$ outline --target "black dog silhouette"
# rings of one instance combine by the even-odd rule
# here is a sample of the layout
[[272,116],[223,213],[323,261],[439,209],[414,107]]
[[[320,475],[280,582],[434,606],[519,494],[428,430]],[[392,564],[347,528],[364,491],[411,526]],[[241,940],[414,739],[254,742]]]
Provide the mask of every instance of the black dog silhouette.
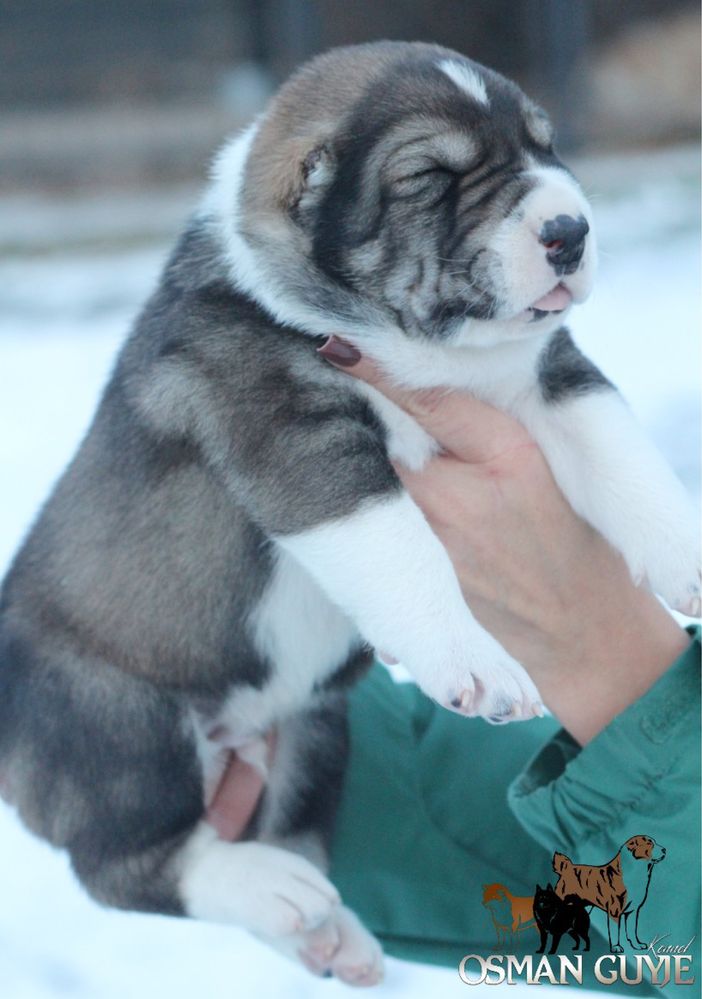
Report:
[[541,944],[536,953],[544,953],[549,933],[552,937],[552,944],[549,954],[555,954],[563,933],[567,933],[576,941],[573,950],[578,950],[581,939],[585,942],[584,950],[589,952],[590,946],[589,934],[590,916],[585,902],[577,895],[571,894],[562,899],[557,896],[551,884],[542,889],[537,883],[534,898],[534,917],[541,936]]

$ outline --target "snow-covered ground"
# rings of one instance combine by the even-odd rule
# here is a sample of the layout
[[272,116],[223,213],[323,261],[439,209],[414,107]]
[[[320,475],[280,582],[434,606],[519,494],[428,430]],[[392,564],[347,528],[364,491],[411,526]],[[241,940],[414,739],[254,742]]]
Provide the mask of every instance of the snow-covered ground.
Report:
[[[7,808],[0,806],[0,994],[3,999],[51,999],[63,995],[82,999],[189,999],[199,995],[209,999],[332,998],[349,992],[336,982],[316,981],[235,929],[101,910],[86,897],[71,874],[65,857],[27,835]],[[85,429],[116,350],[137,307],[149,291],[167,248],[162,244],[126,251],[67,252],[56,250],[29,257],[0,256],[0,569],[4,568],[50,486],[70,456]],[[591,163],[589,189],[598,194],[598,176],[604,189],[595,202],[601,241],[601,274],[595,295],[573,316],[572,327],[580,343],[624,392],[641,419],[695,497],[699,499],[699,363],[696,334],[700,326],[698,192],[678,158],[672,156],[653,174],[645,159],[612,176]],[[389,961],[386,980],[376,995],[445,999],[467,994],[455,971]],[[472,994],[494,992],[478,988]]]

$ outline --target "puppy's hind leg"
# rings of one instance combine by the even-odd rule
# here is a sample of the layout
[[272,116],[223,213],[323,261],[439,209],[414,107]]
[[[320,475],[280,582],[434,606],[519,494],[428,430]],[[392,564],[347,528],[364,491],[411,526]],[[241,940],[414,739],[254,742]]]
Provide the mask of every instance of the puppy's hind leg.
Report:
[[[327,851],[330,843],[334,817],[341,794],[348,749],[346,707],[343,692],[337,688],[341,677],[319,692],[312,707],[279,725],[276,751],[268,782],[257,838],[302,855],[322,870],[328,867]],[[369,986],[380,981],[384,972],[381,946],[351,911],[342,905],[335,905],[324,921],[287,937],[265,935],[266,940],[287,956],[301,961],[312,972],[319,975],[331,975],[350,985]],[[346,664],[343,674],[345,679],[364,667],[366,657],[360,653]]]
[[275,846],[258,842],[227,843],[219,839],[214,829],[202,823],[189,840],[177,860],[180,870],[179,891],[186,914],[203,920],[237,925],[269,938],[285,937],[316,929],[328,919],[340,901],[338,893],[324,875],[305,858]]
[[5,717],[2,769],[7,778],[11,798],[28,826],[57,846],[67,849],[78,877],[96,901],[119,908],[227,922],[276,936],[318,927],[338,904],[338,894],[320,871],[304,858],[270,845],[250,842],[231,844],[220,841],[214,829],[205,824],[202,770],[187,708],[182,699],[75,649],[56,654],[50,664],[26,645],[14,644],[10,661],[15,674],[14,715]]
[[90,894],[100,903],[120,908],[174,915],[184,915],[172,863],[203,813],[202,774],[193,739],[188,730],[182,700],[95,657],[56,641],[50,653],[28,639],[13,638],[7,644],[7,656],[0,655],[4,679],[13,683],[13,698],[4,700],[0,718],[3,736],[2,767],[7,779],[8,797],[31,830],[69,853],[74,870]]
[[336,907],[329,918],[316,929],[286,937],[269,938],[264,935],[263,939],[289,958],[299,960],[313,974],[323,977],[335,977],[346,984],[359,987],[371,986],[379,983],[383,977],[383,954],[380,945],[350,909],[342,905]]

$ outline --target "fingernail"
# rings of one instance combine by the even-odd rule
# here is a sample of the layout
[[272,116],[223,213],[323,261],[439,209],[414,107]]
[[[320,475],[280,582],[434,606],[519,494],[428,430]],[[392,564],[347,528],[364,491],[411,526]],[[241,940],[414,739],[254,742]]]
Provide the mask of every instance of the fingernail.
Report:
[[327,340],[317,351],[333,364],[343,367],[352,367],[358,363],[361,359],[361,353],[351,344],[344,340],[332,335]]
[[545,708],[542,702],[534,702],[532,705],[532,710],[535,717],[544,717],[545,713]]

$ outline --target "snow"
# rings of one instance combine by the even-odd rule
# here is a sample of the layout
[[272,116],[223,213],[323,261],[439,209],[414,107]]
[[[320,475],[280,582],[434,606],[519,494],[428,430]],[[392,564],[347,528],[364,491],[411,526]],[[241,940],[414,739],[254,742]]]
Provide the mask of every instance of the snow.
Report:
[[[99,909],[83,892],[71,874],[66,857],[29,835],[5,806],[0,806],[0,987],[3,999],[51,999],[62,995],[82,999],[146,999],[166,995],[171,999],[213,999],[310,998],[349,995],[345,987],[330,981],[317,981],[237,929]],[[3,487],[0,493],[0,566],[5,567],[50,487],[65,466],[87,426],[109,368],[132,315],[149,292],[168,247],[161,243],[120,250],[64,250],[54,245],[50,253],[0,258],[0,462]],[[596,293],[573,317],[572,326],[578,341],[622,391],[694,496],[699,497],[699,395],[696,335],[700,318],[697,190],[672,155],[665,170],[628,169],[624,185],[608,182],[595,205],[602,248],[601,272]],[[386,980],[375,995],[449,999],[467,994],[455,971],[389,960]],[[472,989],[472,995],[492,995],[493,989]],[[592,189],[599,175],[591,163]],[[525,986],[512,991],[527,995]]]

